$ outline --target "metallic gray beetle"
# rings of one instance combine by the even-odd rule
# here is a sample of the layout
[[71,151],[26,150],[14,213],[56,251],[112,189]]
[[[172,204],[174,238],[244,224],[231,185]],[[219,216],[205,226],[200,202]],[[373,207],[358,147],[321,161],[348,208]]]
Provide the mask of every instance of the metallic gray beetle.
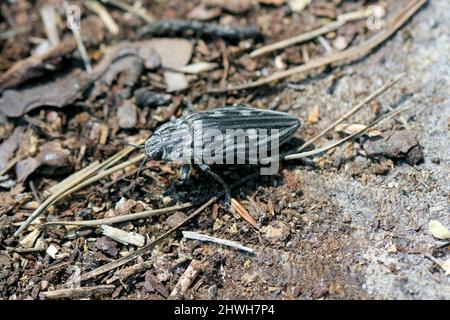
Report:
[[[263,148],[277,148],[287,141],[297,130],[301,124],[301,120],[282,112],[253,108],[243,105],[234,105],[230,107],[219,108],[188,114],[179,119],[175,118],[158,128],[154,133],[145,143],[145,160],[162,160],[167,161],[180,160],[179,155],[188,149],[194,150],[182,159],[186,162],[181,173],[184,180],[189,173],[190,165],[194,164],[210,175],[217,181],[222,184],[226,192],[227,202],[230,198],[230,189],[224,180],[210,170],[208,161],[204,161],[203,157],[198,157],[196,150],[205,150],[213,146],[212,141],[222,142],[222,150],[219,144],[214,144],[215,151],[219,149],[220,153],[214,152],[220,161],[215,162],[230,164],[226,156],[231,154],[235,164],[261,164],[264,160],[259,156]],[[239,140],[236,136],[236,132],[243,132],[248,134],[244,140]],[[256,157],[250,155],[250,150],[257,150]],[[276,132],[276,146],[273,141],[273,132]],[[250,136],[256,136],[256,140],[251,140]],[[268,135],[263,135],[264,131]],[[201,136],[201,141],[197,140]],[[268,159],[264,159],[266,164]]]

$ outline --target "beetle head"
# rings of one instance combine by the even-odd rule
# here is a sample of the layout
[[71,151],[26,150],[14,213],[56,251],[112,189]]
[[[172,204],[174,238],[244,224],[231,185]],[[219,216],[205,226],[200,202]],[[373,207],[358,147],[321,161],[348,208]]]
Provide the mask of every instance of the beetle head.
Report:
[[163,156],[164,150],[163,142],[159,133],[155,132],[145,143],[144,149],[146,158],[152,160],[161,160]]

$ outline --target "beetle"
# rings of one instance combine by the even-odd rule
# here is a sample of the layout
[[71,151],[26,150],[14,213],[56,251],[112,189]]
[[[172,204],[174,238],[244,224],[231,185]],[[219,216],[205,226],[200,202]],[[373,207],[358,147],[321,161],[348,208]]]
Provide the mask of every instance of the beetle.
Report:
[[236,104],[229,107],[223,107],[187,114],[180,118],[175,118],[159,127],[144,144],[145,156],[143,163],[148,160],[161,160],[165,161],[184,160],[181,176],[182,180],[186,180],[193,163],[213,178],[224,187],[226,195],[226,204],[231,201],[231,193],[228,184],[218,175],[209,169],[212,163],[224,164],[253,164],[257,165],[266,164],[270,161],[278,161],[278,147],[291,138],[302,124],[301,120],[286,113],[271,110],[257,109],[241,104]]

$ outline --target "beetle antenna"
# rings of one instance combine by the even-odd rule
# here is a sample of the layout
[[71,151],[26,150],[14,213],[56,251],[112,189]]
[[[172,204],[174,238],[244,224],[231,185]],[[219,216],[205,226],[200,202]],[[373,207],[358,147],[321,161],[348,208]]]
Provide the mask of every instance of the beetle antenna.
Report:
[[140,164],[137,171],[135,178],[132,183],[131,192],[132,194],[134,190],[141,171],[142,171],[143,166],[147,160],[148,158],[148,156],[145,156],[143,160]]
[[120,141],[121,144],[136,148],[136,149],[140,149],[144,148],[144,145],[137,145],[122,141]]

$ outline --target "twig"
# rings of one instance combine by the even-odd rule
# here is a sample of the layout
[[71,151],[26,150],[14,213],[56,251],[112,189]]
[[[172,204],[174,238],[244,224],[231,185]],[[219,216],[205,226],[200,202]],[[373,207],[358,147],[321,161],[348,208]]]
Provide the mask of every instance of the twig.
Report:
[[154,18],[143,10],[144,9],[138,9],[133,6],[131,6],[119,0],[101,0],[102,2],[106,4],[110,4],[116,7],[128,12],[141,18],[146,22],[151,24],[154,20]]
[[224,89],[222,88],[213,88],[208,90],[208,92],[215,93],[219,93],[229,91],[249,89],[264,85],[282,79],[298,74],[330,65],[336,63],[342,63],[356,60],[367,55],[387,40],[395,33],[423,6],[429,1],[427,0],[419,0],[415,1],[411,1],[408,6],[393,19],[390,22],[387,29],[377,34],[360,45],[334,54],[329,56],[319,58],[311,61],[305,64],[275,73],[267,77],[251,82],[240,85],[230,86]]
[[171,297],[178,297],[183,295],[191,285],[196,278],[199,273],[205,267],[200,262],[196,260],[192,260],[190,264],[183,274],[180,278],[178,282],[175,286],[170,294]]
[[202,241],[207,241],[238,249],[249,253],[253,253],[255,251],[254,250],[250,248],[233,241],[222,239],[210,236],[201,234],[196,232],[187,231],[183,231],[183,237],[190,239]]
[[113,285],[99,285],[101,286],[84,287],[64,289],[58,289],[60,290],[41,292],[41,293],[45,299],[79,299],[86,298],[94,296],[98,296],[112,293],[116,287]]
[[102,266],[87,273],[81,275],[80,281],[85,281],[92,278],[100,275],[104,273],[115,269],[125,264],[146,253],[158,243],[166,238],[182,226],[191,220],[196,217],[205,209],[211,204],[218,199],[218,196],[214,196],[200,207],[196,210],[184,220],[174,227],[159,237],[143,247],[126,256]]
[[270,52],[285,48],[290,46],[308,41],[320,36],[336,30],[347,23],[350,22],[363,19],[368,17],[368,11],[363,9],[357,11],[344,14],[338,17],[338,19],[318,28],[305,33],[300,34],[262,47],[251,52],[249,56],[253,58]]
[[84,45],[80,31],[77,27],[72,27],[71,30],[75,38],[78,50],[85,66],[85,68],[88,73],[92,72],[92,68],[88,54],[85,46]]
[[120,270],[117,271],[115,275],[108,279],[106,281],[107,284],[110,284],[118,280],[123,280],[139,272],[152,267],[153,265],[153,261],[143,261],[124,269]]
[[256,229],[259,230],[259,227],[258,227],[256,222],[252,216],[250,214],[236,199],[232,198],[231,200],[231,204],[232,206],[236,211],[245,221],[251,225]]
[[44,23],[44,27],[47,37],[48,40],[51,46],[55,46],[60,43],[60,39],[56,21],[57,14],[54,6],[52,5],[45,5],[40,9],[40,13],[43,23]]
[[[85,281],[100,275],[104,273],[115,269],[133,260],[136,258],[145,254],[157,244],[169,236],[181,227],[202,213],[204,209],[205,209],[225,194],[225,192],[221,191],[215,196],[211,198],[196,210],[184,220],[174,227],[156,239],[139,249],[129,255],[109,263],[91,271],[87,273],[81,275],[80,281]],[[238,181],[229,187],[233,188],[245,182],[255,176],[254,174],[243,178]]]
[[363,107],[379,96],[384,93],[388,90],[402,78],[405,75],[402,73],[372,93],[362,101],[356,105],[346,113],[338,119],[331,124],[317,135],[302,145],[297,151],[301,151],[322,137],[338,125],[360,110]]
[[125,215],[107,218],[101,219],[92,220],[84,221],[54,221],[48,222],[43,224],[43,226],[62,225],[88,226],[110,225],[111,224],[126,222],[128,221],[148,218],[181,210],[189,208],[193,206],[194,204],[190,202],[179,205],[165,208],[151,210]]
[[89,169],[81,176],[77,175],[77,179],[69,179],[64,188],[59,189],[59,191],[53,194],[36,209],[19,228],[12,237],[16,237],[29,226],[29,224],[41,214],[49,207],[61,199],[70,194],[93,182],[97,181],[105,176],[122,169],[136,162],[141,161],[144,155],[136,157],[124,163],[118,165],[108,170],[106,170],[83,182],[83,180],[100,170],[108,167],[118,161],[129,153],[135,149],[131,147],[128,147],[102,163]]
[[84,3],[84,4],[88,9],[96,13],[101,19],[111,34],[115,35],[119,34],[119,27],[106,9],[100,2],[93,0],[89,0]]
[[393,117],[399,114],[412,108],[413,107],[403,107],[405,108],[396,109],[383,116],[376,119],[367,125],[367,127],[332,144],[321,148],[306,152],[293,154],[288,155],[283,157],[283,160],[291,160],[303,158],[319,154],[325,152],[342,144],[348,141],[358,137],[364,134],[377,125],[383,121]]

